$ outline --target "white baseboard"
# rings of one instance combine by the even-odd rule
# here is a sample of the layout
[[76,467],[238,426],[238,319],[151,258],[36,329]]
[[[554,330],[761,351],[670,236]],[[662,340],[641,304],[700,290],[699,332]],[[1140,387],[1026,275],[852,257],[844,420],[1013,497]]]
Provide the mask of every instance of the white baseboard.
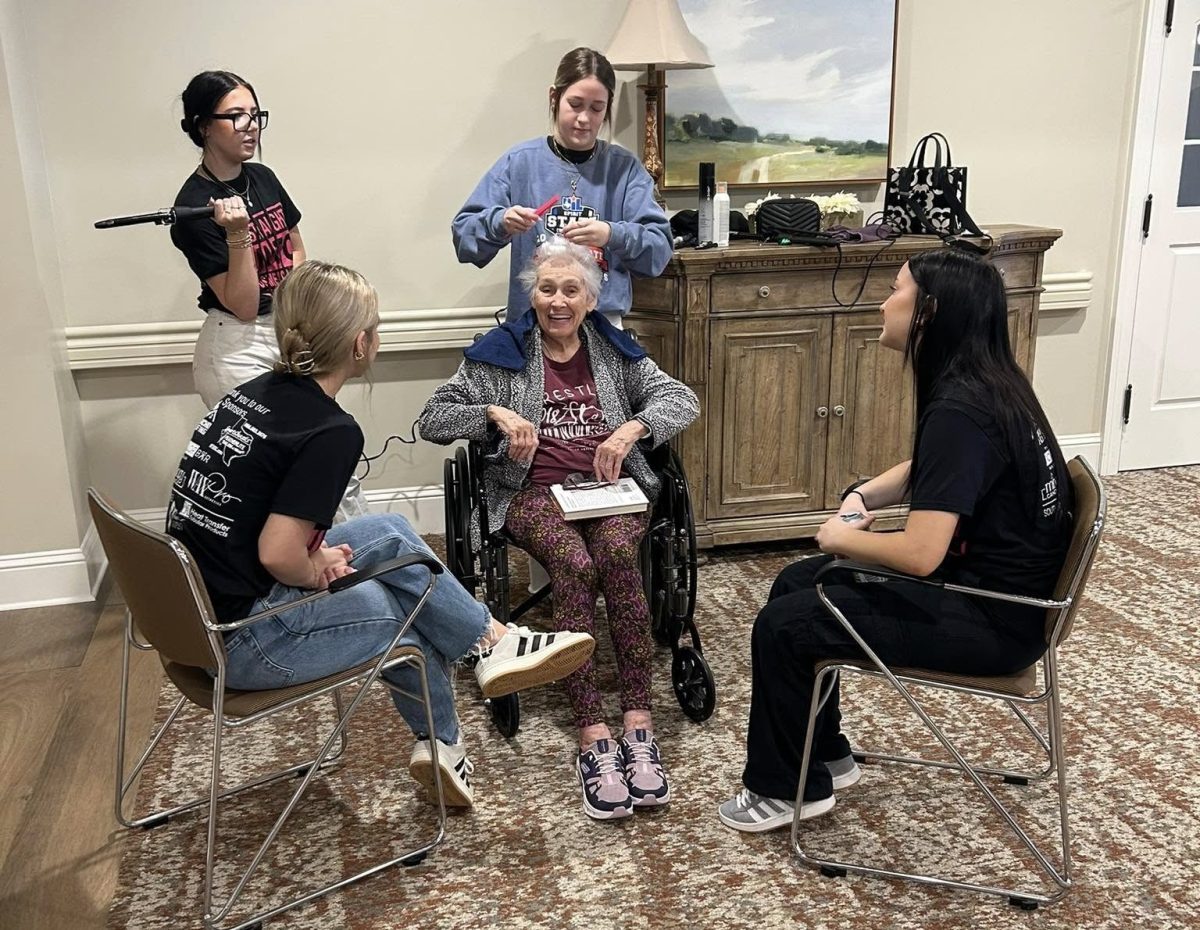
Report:
[[0,611],[5,611],[93,601],[101,582],[106,564],[94,526],[90,525],[80,548],[25,553],[0,557]]
[[1101,446],[1101,434],[1097,433],[1073,434],[1058,437],[1060,448],[1065,458],[1069,460],[1077,455],[1082,455],[1094,468],[1099,469]]

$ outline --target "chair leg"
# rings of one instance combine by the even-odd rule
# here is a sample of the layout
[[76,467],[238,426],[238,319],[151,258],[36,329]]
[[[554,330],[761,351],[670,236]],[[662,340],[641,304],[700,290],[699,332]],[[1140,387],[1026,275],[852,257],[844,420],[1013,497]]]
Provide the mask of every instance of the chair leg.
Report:
[[[881,663],[877,663],[881,672],[922,720],[926,727],[955,761],[954,765],[943,763],[936,767],[954,768],[967,776],[984,795],[994,810],[1005,822],[1031,855],[1042,872],[1057,887],[1050,893],[967,882],[912,872],[904,872],[806,854],[800,840],[800,819],[794,819],[792,827],[792,848],[798,859],[828,875],[843,874],[848,871],[875,876],[906,879],[924,884],[967,890],[1002,896],[1021,906],[1053,903],[1065,895],[1071,884],[1070,871],[1069,834],[1067,830],[1066,784],[1059,731],[1061,720],[1052,709],[1052,745],[1058,748],[1057,767],[1059,771],[1058,800],[1063,831],[1063,871],[1059,871],[981,777],[981,771],[971,766],[905,686]],[[816,718],[822,700],[813,700],[807,724],[805,746],[796,800],[797,812],[803,801]],[[823,689],[826,678],[838,671],[838,667],[827,666],[818,673],[814,687],[814,696],[828,694]],[[852,667],[843,667],[848,671],[858,671]]]
[[[370,687],[380,677],[380,665],[367,677],[344,709],[335,726],[277,818],[249,864],[244,870],[233,889],[214,913],[211,900],[211,864],[215,856],[216,826],[216,802],[221,796],[217,771],[214,767],[205,888],[205,930],[217,930],[219,923],[227,917],[311,783],[317,772],[327,764],[335,743],[343,739],[350,717],[355,713]],[[446,825],[446,808],[437,757],[437,740],[432,739],[431,750],[439,814],[437,832],[433,839],[414,849],[265,911],[260,912],[225,930],[242,930],[396,865],[417,863],[444,840]],[[405,656],[400,662],[417,665],[421,684],[421,700],[425,708],[428,732],[435,733],[432,705],[429,693],[426,665],[422,656]],[[219,739],[214,744],[214,766],[219,765]]]

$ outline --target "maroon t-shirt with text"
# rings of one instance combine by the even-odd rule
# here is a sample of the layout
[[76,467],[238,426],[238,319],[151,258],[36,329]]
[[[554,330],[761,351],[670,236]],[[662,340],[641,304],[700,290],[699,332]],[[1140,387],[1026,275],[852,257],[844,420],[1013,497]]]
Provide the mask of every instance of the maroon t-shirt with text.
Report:
[[531,484],[542,486],[560,483],[571,473],[591,474],[596,449],[613,431],[605,421],[599,402],[586,348],[582,346],[567,362],[557,362],[544,357],[545,392],[542,419],[538,427],[538,445],[530,471]]

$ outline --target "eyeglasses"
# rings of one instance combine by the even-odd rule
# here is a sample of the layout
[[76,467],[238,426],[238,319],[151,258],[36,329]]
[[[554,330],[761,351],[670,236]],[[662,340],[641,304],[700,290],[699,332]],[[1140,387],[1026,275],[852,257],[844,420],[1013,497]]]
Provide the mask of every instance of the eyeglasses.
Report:
[[580,473],[571,473],[563,480],[562,485],[563,489],[581,490],[589,490],[611,486],[615,486],[618,482],[614,481],[595,480],[590,476],[586,476]]
[[210,118],[230,121],[235,132],[248,132],[252,123],[257,123],[260,130],[265,130],[268,124],[269,110],[260,110],[255,112],[242,112],[227,114],[211,114]]

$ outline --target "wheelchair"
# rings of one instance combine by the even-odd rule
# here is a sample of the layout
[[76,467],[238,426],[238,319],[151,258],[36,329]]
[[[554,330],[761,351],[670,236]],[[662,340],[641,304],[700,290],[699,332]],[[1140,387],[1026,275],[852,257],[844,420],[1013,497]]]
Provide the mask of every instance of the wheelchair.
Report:
[[[697,553],[690,493],[679,455],[666,443],[646,455],[663,484],[640,550],[643,582],[650,608],[652,636],[658,644],[672,649],[672,689],[685,715],[697,724],[713,714],[716,698],[715,680],[703,653],[699,634],[694,622],[697,576]],[[514,621],[551,595],[549,584],[514,606],[510,603],[508,551],[511,541],[504,532],[488,532],[488,515],[482,477],[485,464],[480,444],[474,441],[444,460],[444,486],[447,568],[472,594],[480,594],[494,617],[503,623]],[[520,720],[519,695],[513,694],[485,702],[494,725],[504,737],[516,735]],[[473,544],[471,530],[473,514],[483,529],[478,550]]]

